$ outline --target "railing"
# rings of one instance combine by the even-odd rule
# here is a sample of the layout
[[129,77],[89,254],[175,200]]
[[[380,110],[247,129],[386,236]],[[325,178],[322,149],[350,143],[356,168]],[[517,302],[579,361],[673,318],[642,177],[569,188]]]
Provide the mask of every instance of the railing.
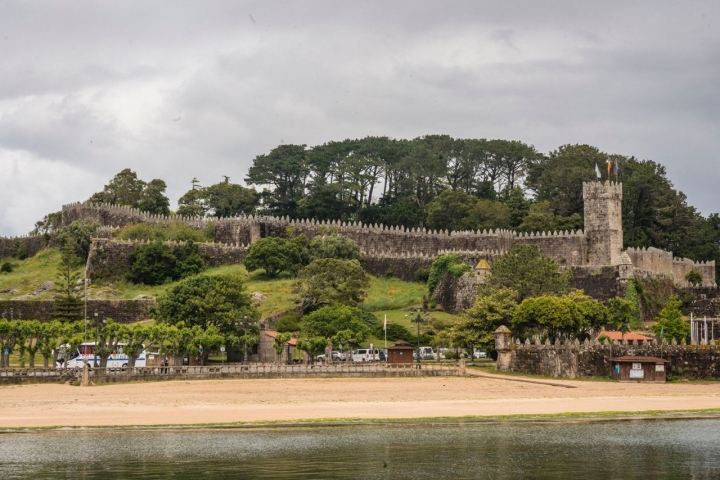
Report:
[[[89,368],[90,379],[101,381],[131,381],[147,379],[180,378],[245,378],[252,377],[263,378],[286,377],[327,376],[408,376],[459,375],[459,368],[457,364],[422,364],[420,369],[417,364],[393,364],[364,362],[363,363],[317,363],[312,365],[298,364],[270,364],[266,363],[210,365],[206,366],[161,366],[122,368]],[[81,378],[83,369],[51,369],[7,368],[0,370],[0,382],[45,381],[75,380]]]

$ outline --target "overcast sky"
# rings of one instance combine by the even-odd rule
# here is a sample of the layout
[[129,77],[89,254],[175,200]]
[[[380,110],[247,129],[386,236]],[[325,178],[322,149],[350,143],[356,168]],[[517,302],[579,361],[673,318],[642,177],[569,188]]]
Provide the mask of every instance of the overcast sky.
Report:
[[54,1],[0,0],[0,235],[26,234],[38,219],[70,202],[85,200],[125,167],[134,169],[142,180],[165,179],[173,209],[194,176],[204,185],[220,182],[223,174],[240,183],[254,157],[282,143],[314,144],[373,135],[407,138],[436,133],[461,138],[496,138],[525,141],[545,153],[567,143],[589,143],[604,151],[655,160],[666,166],[671,180],[704,215],[720,211],[720,128],[720,1],[556,1],[298,1]]

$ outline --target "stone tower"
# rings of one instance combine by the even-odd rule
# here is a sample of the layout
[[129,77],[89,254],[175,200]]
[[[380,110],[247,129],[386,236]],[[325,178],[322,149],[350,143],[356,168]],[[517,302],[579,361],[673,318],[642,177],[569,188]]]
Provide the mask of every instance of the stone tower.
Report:
[[584,225],[585,233],[588,243],[588,264],[593,265],[620,265],[623,243],[622,217],[621,213],[622,193],[622,184],[609,181],[605,183],[599,182],[589,182],[583,184],[584,211]]

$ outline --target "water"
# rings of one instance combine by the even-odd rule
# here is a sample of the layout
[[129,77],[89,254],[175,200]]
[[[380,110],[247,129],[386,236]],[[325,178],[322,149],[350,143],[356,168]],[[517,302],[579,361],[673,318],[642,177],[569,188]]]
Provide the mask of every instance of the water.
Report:
[[0,474],[1,478],[198,478],[221,479],[227,478],[272,479],[298,478],[331,479],[518,478],[624,478],[720,478],[720,420],[611,421],[598,423],[512,423],[395,424],[385,425],[252,429],[206,429],[58,431],[0,434]]

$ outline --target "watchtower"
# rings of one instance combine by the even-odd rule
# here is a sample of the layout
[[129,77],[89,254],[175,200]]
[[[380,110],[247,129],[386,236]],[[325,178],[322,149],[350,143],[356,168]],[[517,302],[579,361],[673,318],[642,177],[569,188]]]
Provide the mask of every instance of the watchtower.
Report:
[[588,264],[593,265],[620,265],[623,245],[622,214],[622,184],[608,181],[604,183],[600,182],[593,182],[583,183],[584,213],[584,229],[588,244]]

